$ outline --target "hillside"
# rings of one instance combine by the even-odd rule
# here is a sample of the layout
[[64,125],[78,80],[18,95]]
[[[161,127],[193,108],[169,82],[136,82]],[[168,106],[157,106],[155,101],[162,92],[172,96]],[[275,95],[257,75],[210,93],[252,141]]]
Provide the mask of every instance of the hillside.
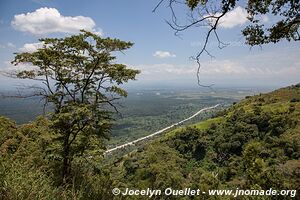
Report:
[[[192,188],[204,191],[211,189],[253,189],[300,190],[300,85],[284,88],[265,94],[248,97],[226,109],[215,114],[213,118],[185,127],[178,128],[146,144],[134,151],[108,165],[101,156],[89,157],[91,151],[75,158],[72,173],[72,183],[64,186],[58,186],[57,178],[60,172],[60,158],[57,154],[57,148],[53,134],[49,128],[51,124],[44,118],[40,117],[30,123],[19,126],[7,118],[0,117],[0,199],[10,200],[21,199],[106,199],[149,199],[148,197],[134,196],[113,196],[112,189],[116,187],[123,191],[127,188],[145,189],[147,188],[163,190],[167,188],[181,189],[186,188]],[[232,199],[232,196],[210,196],[205,193],[193,199]],[[291,195],[281,196],[250,198],[242,196],[237,199],[290,199]],[[152,199],[177,199],[173,196],[153,196]],[[98,145],[99,152],[103,151],[101,144],[96,142],[92,145]],[[186,196],[179,199],[192,199]]]
[[[174,188],[199,188],[202,192],[211,189],[267,189],[271,188],[279,190],[287,189],[299,191],[300,187],[300,99],[300,85],[280,89],[270,93],[247,97],[239,103],[219,113],[213,118],[185,128],[179,128],[152,142],[141,149],[128,155],[116,163],[116,167],[113,169],[114,179],[120,180],[118,188],[147,188],[164,189],[169,187]],[[230,197],[221,196],[221,197],[202,195],[200,199],[225,199]],[[290,198],[290,196],[275,196],[279,199]]]

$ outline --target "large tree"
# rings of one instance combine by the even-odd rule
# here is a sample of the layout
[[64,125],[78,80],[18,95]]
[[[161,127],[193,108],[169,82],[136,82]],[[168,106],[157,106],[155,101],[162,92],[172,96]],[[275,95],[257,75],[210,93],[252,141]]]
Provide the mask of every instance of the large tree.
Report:
[[134,80],[139,71],[130,69],[125,64],[119,64],[115,62],[116,58],[114,52],[120,52],[129,48],[133,45],[131,42],[125,42],[117,39],[103,38],[90,32],[82,31],[80,34],[67,37],[62,39],[54,38],[49,38],[39,39],[44,46],[34,52],[17,53],[13,62],[16,65],[23,63],[28,63],[35,68],[28,70],[23,70],[15,72],[16,78],[36,80],[42,83],[37,87],[31,87],[34,91],[33,95],[43,97],[46,103],[50,103],[54,107],[54,111],[49,117],[53,134],[53,143],[52,154],[61,161],[61,173],[62,181],[66,182],[71,174],[71,163],[74,158],[85,156],[86,150],[96,149],[101,150],[102,139],[107,137],[111,124],[111,115],[113,110],[109,107],[116,109],[115,100],[127,96],[126,91],[119,86],[130,80]]
[[[213,38],[215,38],[219,44],[219,48],[223,48],[229,44],[224,43],[218,33],[219,28],[225,15],[239,6],[244,8],[248,14],[249,25],[242,29],[242,34],[244,35],[246,44],[251,46],[267,44],[268,43],[276,43],[282,40],[295,41],[300,41],[299,29],[300,25],[300,4],[299,0],[249,0],[240,2],[237,0],[223,0],[219,1],[209,0],[160,0],[152,12],[154,12],[162,5],[165,3],[170,8],[171,14],[171,20],[166,21],[174,31],[176,35],[188,29],[197,28],[206,32],[203,45],[193,58],[197,61],[199,67],[197,75],[199,83],[200,56],[204,53],[211,55],[207,48],[209,41]],[[268,26],[264,21],[264,16],[268,16],[272,18],[272,23]],[[185,15],[182,15],[182,11],[184,11]]]

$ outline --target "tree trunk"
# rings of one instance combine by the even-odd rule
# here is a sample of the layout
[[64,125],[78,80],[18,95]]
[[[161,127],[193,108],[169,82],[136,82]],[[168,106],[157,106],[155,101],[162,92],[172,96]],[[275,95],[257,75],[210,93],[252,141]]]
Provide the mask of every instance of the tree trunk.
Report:
[[66,133],[66,135],[64,139],[63,150],[63,160],[62,177],[62,183],[65,184],[67,183],[69,178],[70,178],[71,166],[70,151],[69,138],[70,134],[68,133]]

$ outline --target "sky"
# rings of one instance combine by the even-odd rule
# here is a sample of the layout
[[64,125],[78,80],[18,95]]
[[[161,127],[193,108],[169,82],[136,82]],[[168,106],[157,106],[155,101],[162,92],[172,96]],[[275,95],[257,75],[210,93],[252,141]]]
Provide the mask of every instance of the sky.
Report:
[[[81,29],[92,31],[103,37],[110,37],[133,42],[134,46],[123,54],[117,54],[118,62],[123,63],[132,68],[141,70],[141,74],[137,76],[137,81],[130,82],[128,87],[160,87],[164,86],[181,87],[197,87],[197,79],[196,75],[197,65],[190,57],[196,55],[203,44],[205,34],[208,30],[204,28],[194,28],[182,33],[180,37],[174,35],[174,31],[167,24],[165,20],[169,20],[171,16],[170,10],[163,4],[153,13],[152,11],[159,1],[155,0],[91,0],[87,1],[73,0],[0,0],[0,72],[19,68],[10,64],[16,52],[33,51],[40,46],[38,39],[46,37],[63,37],[77,33]],[[276,44],[272,44],[261,47],[250,47],[245,44],[240,30],[247,25],[247,15],[242,2],[233,11],[225,16],[219,28],[219,35],[224,42],[230,45],[220,50],[215,39],[210,40],[208,49],[215,58],[205,55],[201,58],[201,84],[215,84],[215,87],[280,87],[298,83],[300,75],[300,52],[299,43],[282,41]],[[0,88],[11,88],[19,84],[20,80],[13,80],[0,75]],[[268,16],[261,16],[266,25],[270,24],[275,20]],[[185,10],[181,10],[180,16],[185,16]]]

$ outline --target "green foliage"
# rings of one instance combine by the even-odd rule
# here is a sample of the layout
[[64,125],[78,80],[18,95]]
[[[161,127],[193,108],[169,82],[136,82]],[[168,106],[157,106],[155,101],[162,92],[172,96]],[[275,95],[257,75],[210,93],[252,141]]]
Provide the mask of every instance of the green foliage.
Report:
[[[295,87],[287,87],[268,94],[250,97],[240,103],[234,105],[217,117],[201,123],[199,127],[180,128],[153,142],[140,151],[130,154],[119,161],[117,166],[113,170],[114,178],[121,181],[120,185],[124,187],[147,188],[155,185],[159,189],[163,190],[167,187],[175,186],[181,188],[189,187],[201,189],[205,192],[209,189],[250,188],[255,189],[297,189],[299,184],[299,171],[300,138],[300,104],[293,102],[294,111],[290,113],[289,106],[278,106],[289,102],[290,97],[299,97],[299,90]],[[225,199],[220,197],[203,196],[204,199]],[[264,197],[259,198],[268,199]]]
[[[299,36],[298,31],[300,23],[299,11],[300,7],[299,1],[292,1],[288,0],[280,1],[275,1],[266,0],[262,1],[248,1],[247,10],[251,17],[249,19],[253,24],[246,27],[243,31],[243,33],[246,38],[248,44],[252,46],[255,45],[259,45],[272,42],[272,43],[276,43],[282,39],[287,39],[288,41],[295,40],[299,40]],[[263,15],[266,14],[271,14],[275,16],[280,16],[279,20],[270,27],[266,28],[256,16]]]
[[[132,152],[120,159],[115,161],[113,165],[101,165],[101,159],[74,155],[70,182],[62,186],[57,184],[58,175],[55,169],[60,169],[61,157],[56,157],[51,148],[55,143],[56,133],[49,127],[53,126],[53,121],[41,117],[30,123],[19,126],[5,117],[0,117],[0,198],[5,200],[32,199],[55,199],[59,200],[76,199],[116,199],[110,191],[115,187],[122,189],[129,187],[138,189],[153,188],[162,190],[168,187],[177,188],[183,188],[190,187],[206,191],[210,189],[230,189],[234,188],[249,189],[294,189],[299,190],[300,127],[300,103],[288,101],[292,98],[298,98],[300,94],[299,87],[288,87],[266,94],[251,97],[234,105],[214,118],[193,127],[182,128],[152,142],[137,151]],[[225,196],[203,196],[198,199],[227,199]],[[74,144],[79,147],[85,136],[81,135]],[[89,111],[83,107],[75,114],[81,116],[81,110],[88,115]],[[95,137],[90,140],[96,145],[100,143]],[[160,199],[174,199],[171,195]],[[291,112],[289,108],[291,104],[295,109]],[[260,197],[260,199],[268,199],[268,197]],[[101,151],[101,146],[95,149]],[[281,196],[276,199],[286,198]]]
[[76,156],[91,156],[88,150],[92,150],[97,147],[97,154],[101,154],[101,148],[103,150],[102,139],[107,138],[107,134],[110,130],[111,126],[111,113],[108,111],[107,106],[115,107],[112,101],[127,96],[127,92],[118,86],[122,84],[134,79],[139,72],[138,70],[128,69],[126,65],[115,63],[116,58],[112,53],[130,48],[134,44],[116,39],[106,38],[102,38],[90,32],[83,31],[79,34],[61,39],[53,38],[45,38],[39,40],[43,43],[43,47],[32,53],[20,53],[15,56],[14,64],[25,63],[30,63],[37,68],[33,70],[29,70],[20,71],[15,74],[17,78],[37,80],[42,82],[46,87],[34,87],[37,91],[33,94],[43,97],[47,103],[51,103],[54,107],[54,111],[50,116],[50,123],[49,127],[54,135],[52,139],[51,156],[62,162],[61,173],[62,180],[65,184],[71,177],[71,165]]
[[62,186],[57,186],[57,179],[60,178],[55,171],[55,160],[48,149],[53,140],[53,134],[49,132],[49,121],[42,117],[37,118],[34,122],[16,127],[15,123],[1,116],[0,121],[0,135],[2,139],[0,145],[0,200],[19,200],[44,199],[48,200],[87,199],[112,199],[111,190],[114,185],[109,173],[104,170],[99,171],[96,164],[93,163],[94,159],[75,159],[73,163],[72,180],[69,184]]
[[[175,135],[171,137],[172,139],[171,141],[167,139],[167,144],[172,148],[177,150],[180,154],[184,155],[187,158],[192,158],[196,160],[202,160],[205,155],[207,147],[207,143],[209,143],[205,140],[207,139],[207,135],[199,129],[189,127],[186,129],[182,130]],[[190,141],[191,142],[186,142],[186,141]]]
[[[263,0],[259,1],[253,0],[249,0],[245,2],[245,7],[248,13],[248,19],[252,23],[242,30],[243,35],[245,36],[246,42],[250,46],[266,44],[267,43],[276,43],[281,40],[285,39],[289,41],[299,41],[299,35],[300,17],[299,15],[300,5],[299,1],[289,0],[283,0],[279,1],[275,0]],[[198,7],[200,11],[201,9],[205,9],[210,6],[210,1],[190,0],[186,0],[186,4],[191,10],[195,10]],[[220,10],[225,13],[235,8],[237,4],[237,0],[225,0],[220,2]],[[276,20],[272,25],[268,27],[266,23],[262,20],[264,15],[269,15],[273,16]]]
[[150,145],[145,152],[140,155],[137,160],[134,155],[125,160],[123,164],[124,168],[124,174],[121,175],[125,177],[124,182],[121,186],[125,184],[128,186],[135,188],[166,188],[168,187],[179,188],[182,182],[184,182],[184,170],[182,167],[184,164],[184,160],[181,155],[173,151],[170,147],[166,146],[154,146]]

